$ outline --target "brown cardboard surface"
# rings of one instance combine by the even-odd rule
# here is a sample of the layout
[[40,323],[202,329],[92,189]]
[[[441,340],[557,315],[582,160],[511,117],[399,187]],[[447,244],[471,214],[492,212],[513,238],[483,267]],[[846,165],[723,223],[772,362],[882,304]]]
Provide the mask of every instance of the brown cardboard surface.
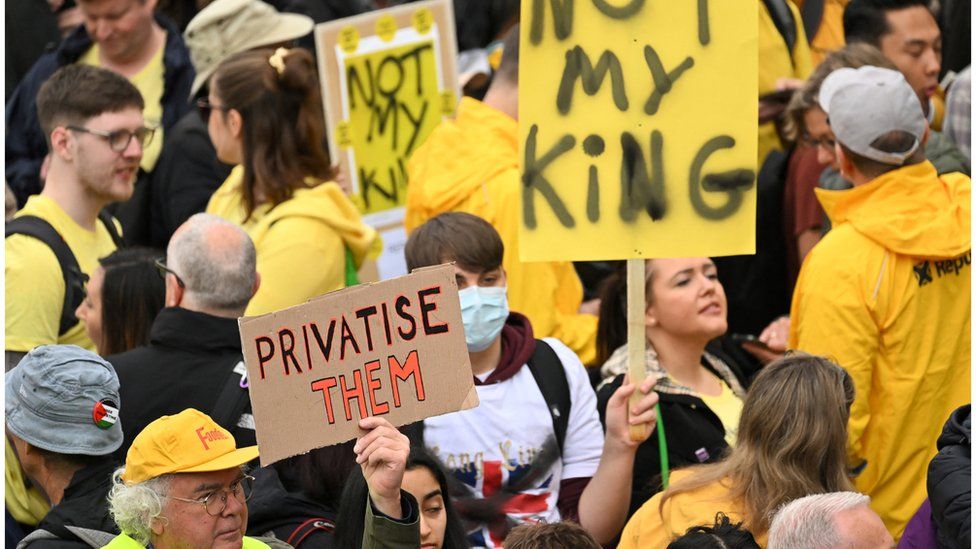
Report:
[[380,414],[397,427],[429,417],[478,406],[478,402],[464,336],[453,266],[443,265],[380,283],[359,285],[322,296],[298,306],[256,317],[243,317],[239,322],[262,466],[320,447],[343,442],[362,435],[357,422],[362,417]]

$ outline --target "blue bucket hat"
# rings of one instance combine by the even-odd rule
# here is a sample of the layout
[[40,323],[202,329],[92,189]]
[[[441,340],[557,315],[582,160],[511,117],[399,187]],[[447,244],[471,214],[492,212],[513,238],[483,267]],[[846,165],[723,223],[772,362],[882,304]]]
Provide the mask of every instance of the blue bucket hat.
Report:
[[48,345],[34,348],[5,377],[5,408],[7,429],[19,438],[36,447],[59,454],[76,455],[107,455],[118,449],[122,444],[123,436],[119,414],[119,381],[113,366],[97,355],[74,345]]

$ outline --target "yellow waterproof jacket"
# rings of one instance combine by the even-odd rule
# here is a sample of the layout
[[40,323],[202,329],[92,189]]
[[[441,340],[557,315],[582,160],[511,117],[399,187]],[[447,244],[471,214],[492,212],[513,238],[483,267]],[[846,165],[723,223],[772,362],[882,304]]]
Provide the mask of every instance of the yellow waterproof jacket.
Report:
[[582,285],[571,262],[520,262],[518,236],[521,210],[521,188],[519,171],[517,121],[484,103],[465,97],[460,103],[456,120],[443,122],[414,153],[408,165],[408,181],[406,227],[409,232],[438,214],[454,211],[471,213],[488,221],[498,231],[505,246],[504,263],[508,284],[508,297],[510,308],[527,316],[530,320],[536,337],[555,337],[572,349],[586,365],[595,361],[596,316],[577,313],[583,298]]
[[[644,504],[629,520],[622,533],[618,549],[665,548],[673,540],[683,535],[691,527],[700,525],[713,526],[717,512],[721,512],[728,516],[733,523],[744,522],[744,506],[740,501],[732,500],[729,492],[729,488],[724,481],[705,486],[693,491],[681,493],[669,498],[661,509],[660,503],[664,492],[659,492]],[[675,472],[671,476],[672,483],[693,474],[694,469]],[[767,532],[752,532],[759,545],[765,547],[767,539]]]
[[897,540],[926,496],[926,471],[943,424],[955,408],[970,401],[970,212],[971,179],[959,173],[938,176],[933,165],[927,161],[890,172],[868,183],[845,191],[815,191],[835,228],[809,253],[799,276],[792,305],[790,347],[834,359],[851,374],[857,391],[848,426],[848,465],[864,469],[855,480],[856,489],[872,497],[872,506]]
[[[796,24],[797,36],[793,50],[789,51],[786,44],[764,2],[757,1],[759,13],[758,33],[759,55],[758,78],[758,92],[760,96],[776,90],[776,81],[781,78],[807,79],[813,68],[810,50],[804,30],[800,14],[792,0],[786,0]],[[770,151],[782,149],[782,145],[776,132],[774,124],[770,122],[759,126],[758,135],[758,161],[757,168],[761,166]]]
[[237,166],[211,198],[206,211],[242,226],[254,242],[257,254],[257,270],[261,278],[260,288],[247,307],[246,315],[258,315],[303,303],[309,299],[345,287],[346,249],[350,251],[357,269],[376,237],[376,231],[364,223],[355,207],[337,184],[330,182],[295,190],[292,198],[272,208],[268,203],[257,207],[246,222],[241,185],[244,168]]

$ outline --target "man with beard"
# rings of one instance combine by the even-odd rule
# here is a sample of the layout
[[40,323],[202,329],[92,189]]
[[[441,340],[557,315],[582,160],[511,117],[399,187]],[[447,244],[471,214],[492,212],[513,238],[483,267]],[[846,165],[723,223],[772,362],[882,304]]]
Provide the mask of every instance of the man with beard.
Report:
[[40,344],[72,344],[95,351],[95,346],[73,313],[84,297],[84,283],[88,274],[98,266],[98,259],[117,249],[119,238],[117,222],[100,212],[109,203],[127,200],[131,195],[144,148],[153,138],[153,130],[145,127],[142,111],[145,103],[136,87],[123,77],[108,70],[84,65],[69,65],[57,71],[40,89],[37,100],[39,118],[52,153],[46,186],[41,194],[33,196],[6,227],[5,249],[6,253],[6,362],[8,371],[27,352]]

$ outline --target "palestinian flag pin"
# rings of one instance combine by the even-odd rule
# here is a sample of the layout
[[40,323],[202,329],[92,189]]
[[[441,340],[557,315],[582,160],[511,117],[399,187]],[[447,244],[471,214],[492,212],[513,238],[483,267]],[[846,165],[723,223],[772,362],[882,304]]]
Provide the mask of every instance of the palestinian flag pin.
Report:
[[93,410],[93,421],[96,426],[102,429],[108,429],[117,423],[119,414],[119,409],[116,403],[110,400],[104,399],[95,403]]

